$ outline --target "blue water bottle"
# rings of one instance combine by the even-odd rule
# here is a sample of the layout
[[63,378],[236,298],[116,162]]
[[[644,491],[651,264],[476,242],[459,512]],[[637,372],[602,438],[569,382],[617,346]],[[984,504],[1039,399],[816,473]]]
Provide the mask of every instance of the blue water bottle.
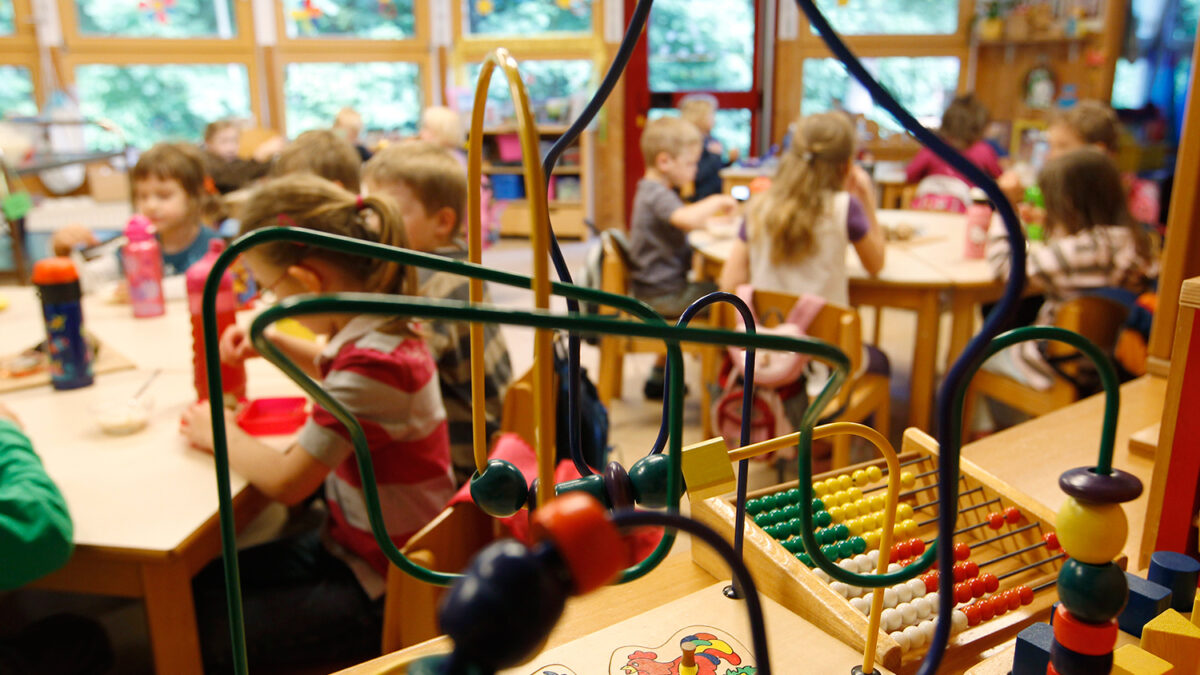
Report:
[[47,355],[52,384],[55,389],[67,390],[90,386],[93,382],[92,355],[83,335],[83,320],[81,304],[81,292],[77,270],[69,257],[46,258],[36,263],[33,270],[33,282],[37,287],[42,304],[47,336]]

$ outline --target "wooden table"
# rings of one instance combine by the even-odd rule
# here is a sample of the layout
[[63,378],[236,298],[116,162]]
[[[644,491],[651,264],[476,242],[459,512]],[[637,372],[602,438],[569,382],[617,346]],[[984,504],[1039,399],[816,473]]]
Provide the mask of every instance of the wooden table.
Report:
[[[915,227],[916,235],[911,241],[888,243],[884,268],[875,276],[868,275],[853,251],[847,250],[846,261],[850,279],[850,298],[853,305],[869,305],[914,311],[917,322],[910,385],[909,425],[928,430],[935,393],[940,316],[945,298],[952,314],[952,327],[948,355],[950,362],[962,351],[975,331],[976,306],[999,297],[1003,287],[995,278],[985,260],[964,260],[965,219],[963,215],[928,212],[880,210],[879,221],[890,226],[906,224]],[[702,259],[701,275],[714,279],[718,277],[732,243],[731,238],[714,236],[705,231],[694,231],[688,238]]]
[[[192,575],[221,554],[214,467],[211,457],[187,448],[177,429],[181,412],[195,400],[192,375],[190,322],[185,302],[170,302],[165,317],[133,319],[129,308],[87,299],[84,310],[85,326],[106,345],[123,353],[138,365],[137,369],[97,376],[94,386],[60,393],[47,386],[0,395],[0,400],[18,415],[48,471],[64,495],[74,522],[75,553],[64,568],[35,582],[34,587],[144,599],[157,673],[200,673],[202,668],[191,586]],[[129,436],[105,436],[95,424],[90,408],[95,401],[131,396],[157,367],[163,371],[148,392],[155,401],[148,428]],[[40,308],[32,289],[3,288],[2,292],[13,304],[0,315],[0,354],[14,353],[45,338]],[[248,364],[252,396],[296,395],[296,388],[270,365],[260,360]],[[239,528],[269,502],[236,474],[231,479]]]

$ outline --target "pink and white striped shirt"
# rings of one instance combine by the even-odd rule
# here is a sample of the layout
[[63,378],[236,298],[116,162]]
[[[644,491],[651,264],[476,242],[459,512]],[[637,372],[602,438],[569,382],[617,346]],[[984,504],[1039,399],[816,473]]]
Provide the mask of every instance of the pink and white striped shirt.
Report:
[[[326,391],[353,414],[365,432],[377,484],[382,514],[392,540],[399,546],[442,511],[455,489],[451,467],[446,419],[435,365],[424,342],[418,338],[382,332],[378,329],[394,317],[357,316],[335,335],[318,359]],[[308,453],[332,469],[325,482],[325,495],[330,511],[325,543],[352,568],[368,594],[374,597],[382,593],[387,561],[372,535],[362,483],[349,432],[330,412],[316,405],[312,415],[300,433],[298,442]]]

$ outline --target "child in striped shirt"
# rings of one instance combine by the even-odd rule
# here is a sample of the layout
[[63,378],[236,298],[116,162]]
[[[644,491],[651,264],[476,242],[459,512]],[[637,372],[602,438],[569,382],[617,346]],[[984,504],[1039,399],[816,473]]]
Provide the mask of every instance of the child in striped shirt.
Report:
[[[1117,288],[1139,293],[1145,290],[1156,272],[1148,232],[1130,215],[1119,169],[1108,156],[1092,147],[1070,151],[1047,162],[1037,179],[1045,198],[1047,234],[1045,243],[1029,243],[1026,272],[1030,289],[1045,294],[1046,299],[1037,316],[1036,325],[1054,325],[1058,310],[1063,303],[1089,290]],[[1039,390],[1050,389],[1055,375],[1036,342],[1025,342],[999,353],[983,367],[1002,374]],[[987,257],[999,279],[1007,279],[1010,273],[1011,251],[1005,232],[997,220],[993,224],[987,248]]]
[[[329,514],[321,528],[240,552],[248,653],[252,667],[363,659],[378,653],[382,624],[382,598],[387,562],[372,533],[360,477],[348,430],[323,407],[316,406],[294,445],[281,454],[241,431],[229,413],[226,420],[230,466],[261,491],[282,503],[296,504],[323,484]],[[435,365],[425,344],[406,319],[393,316],[322,314],[297,319],[315,333],[333,336],[314,361],[298,363],[356,418],[366,434],[387,532],[398,547],[442,510],[454,491],[446,420]],[[388,197],[358,197],[321,178],[301,174],[277,179],[257,189],[244,208],[242,234],[281,223],[402,247],[408,244],[394,204]],[[401,265],[288,242],[263,244],[244,255],[249,268],[277,298],[306,293],[344,292],[415,293],[414,275]],[[205,664],[210,671],[228,672],[230,652],[221,566],[213,564],[193,582]],[[212,434],[207,404],[198,404],[185,414],[181,428],[194,447],[211,452]],[[222,340],[225,362],[255,355],[246,340]]]

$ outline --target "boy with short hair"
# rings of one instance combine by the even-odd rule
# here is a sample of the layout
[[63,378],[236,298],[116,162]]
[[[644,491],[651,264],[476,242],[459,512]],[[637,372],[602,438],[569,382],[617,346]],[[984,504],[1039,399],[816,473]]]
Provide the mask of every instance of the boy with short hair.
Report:
[[306,172],[331,181],[354,194],[361,191],[360,173],[362,165],[358,152],[344,136],[328,129],[314,129],[301,134],[289,144],[279,155],[272,170],[272,175],[276,177],[296,173]]
[[[396,199],[412,249],[464,260],[468,253],[461,233],[468,188],[464,168],[451,153],[435,144],[421,141],[407,141],[380,149],[364,167],[364,182],[368,193],[385,193]],[[466,482],[475,470],[471,416],[471,384],[469,322],[433,321],[427,343],[437,365],[449,429],[452,459],[457,481]],[[503,398],[512,378],[511,365],[506,344],[497,324],[484,324],[486,421],[488,438],[499,429]],[[459,275],[418,268],[419,292],[422,297],[468,301],[469,297],[469,279]],[[491,302],[485,284],[483,301]]]
[[[729,195],[720,194],[712,195],[691,204],[685,204],[678,191],[695,179],[702,141],[699,131],[693,124],[678,118],[666,117],[647,122],[641,138],[641,147],[646,167],[644,177],[639,181],[633,204],[631,220],[631,288],[633,295],[667,318],[676,318],[695,300],[717,290],[716,283],[688,281],[687,275],[691,267],[692,250],[687,240],[687,232],[705,227],[711,217],[734,210],[736,203]],[[661,398],[663,385],[663,363],[661,359],[646,383],[644,392],[648,398]]]

